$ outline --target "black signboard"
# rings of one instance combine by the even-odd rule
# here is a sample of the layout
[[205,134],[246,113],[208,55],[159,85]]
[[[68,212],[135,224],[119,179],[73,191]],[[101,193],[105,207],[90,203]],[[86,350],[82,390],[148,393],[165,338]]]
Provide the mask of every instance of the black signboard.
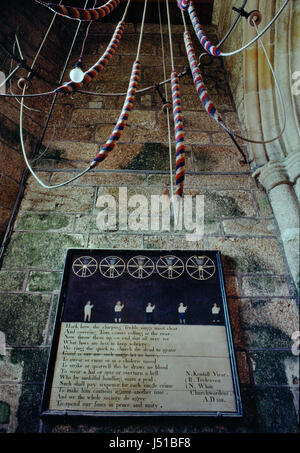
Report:
[[41,417],[61,416],[124,416],[185,415],[242,417],[242,407],[220,256],[218,251],[137,250],[71,249],[67,252],[41,411]]

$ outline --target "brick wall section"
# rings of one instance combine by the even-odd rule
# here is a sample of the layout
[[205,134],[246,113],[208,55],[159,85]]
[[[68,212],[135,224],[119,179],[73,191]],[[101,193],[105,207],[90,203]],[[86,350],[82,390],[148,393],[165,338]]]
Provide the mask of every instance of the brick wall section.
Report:
[[[94,171],[69,186],[52,191],[41,189],[33,179],[29,179],[0,275],[0,329],[6,333],[8,346],[6,355],[0,362],[1,371],[0,400],[10,408],[10,418],[2,418],[2,431],[36,432],[42,429],[53,432],[290,432],[298,431],[295,408],[298,378],[296,358],[291,353],[291,337],[297,316],[295,289],[291,281],[275,221],[266,196],[254,183],[247,165],[241,165],[240,154],[216,124],[207,117],[198,100],[189,77],[183,77],[182,90],[187,151],[186,194],[205,194],[205,237],[196,243],[187,242],[185,234],[153,231],[141,232],[99,231],[96,226],[97,207],[96,200],[101,193],[118,194],[119,187],[127,187],[129,196],[134,193],[146,195],[168,193],[170,189],[168,169],[167,126],[158,95],[152,90],[137,97],[136,105],[120,142],[107,160]],[[75,247],[105,248],[218,249],[222,252],[226,286],[241,386],[245,417],[241,421],[161,420],[149,423],[145,420],[102,421],[96,425],[58,425],[41,428],[38,413],[66,249]],[[51,150],[37,166],[38,175],[46,182],[55,183],[63,181],[87,165],[94,156],[99,142],[103,142],[113,128],[123,101],[122,97],[97,97],[77,94],[73,97],[61,97],[47,136]],[[130,23],[119,49],[100,81],[90,85],[89,89],[105,92],[126,90],[137,39],[136,27]],[[141,87],[162,79],[159,31],[157,25],[146,24],[141,60],[143,66]],[[215,102],[229,124],[238,129],[238,123],[221,63],[217,60],[205,70],[205,78]],[[114,28],[107,24],[93,28],[87,46],[85,63],[94,61],[105,47]],[[186,64],[182,38],[182,26],[173,26],[176,68],[181,71]],[[214,27],[208,27],[209,37],[216,39]],[[56,132],[55,138],[51,141],[54,123]]]
[[[21,152],[19,130],[19,120],[20,104],[13,98],[0,98],[0,241],[1,241],[17,197],[19,186],[25,166]],[[45,9],[34,3],[28,8],[26,4],[17,0],[12,0],[2,11],[1,16],[0,39],[10,51],[13,51],[14,39],[14,34],[17,33],[23,55],[27,59],[26,63],[30,66],[52,18]],[[59,76],[63,61],[63,57],[56,43],[63,40],[67,43],[69,36],[61,19],[57,18],[34,68],[39,68],[40,75],[51,82],[55,82]],[[26,106],[35,110],[24,109],[24,134],[26,148],[29,154],[33,153],[49,110],[51,100],[50,96],[36,99],[28,99],[24,102]],[[7,76],[16,65],[1,47],[0,52],[0,69]],[[34,77],[32,87],[27,93],[46,92],[52,90],[54,85]],[[20,90],[17,86],[18,78],[27,76],[28,71],[21,69],[13,79],[10,87],[9,81],[6,85],[6,93],[14,92],[20,94]],[[14,54],[19,56],[16,46]]]

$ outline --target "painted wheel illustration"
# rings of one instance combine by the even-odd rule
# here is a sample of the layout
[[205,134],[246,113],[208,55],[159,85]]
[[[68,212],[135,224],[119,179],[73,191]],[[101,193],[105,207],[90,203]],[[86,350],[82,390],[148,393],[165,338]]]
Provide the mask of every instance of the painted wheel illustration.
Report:
[[143,279],[150,277],[150,276],[153,272],[155,267],[153,261],[149,258],[145,256],[140,255],[132,258],[128,261],[127,266],[128,273],[134,278]]
[[97,261],[93,258],[89,256],[82,256],[78,258],[73,262],[72,269],[75,275],[82,278],[87,278],[92,276],[97,271],[98,265]]
[[120,277],[123,273],[125,269],[125,262],[120,257],[114,256],[110,256],[103,258],[99,265],[99,269],[101,274],[105,277],[108,278],[116,278]]
[[156,268],[159,275],[164,278],[169,279],[175,279],[179,277],[183,274],[184,270],[184,265],[183,261],[179,258],[173,255],[165,255],[167,256],[160,257],[156,264]]
[[199,280],[207,280],[211,278],[215,273],[216,267],[212,259],[204,255],[202,256],[193,256],[188,259],[186,263],[186,269],[189,275],[193,278]]

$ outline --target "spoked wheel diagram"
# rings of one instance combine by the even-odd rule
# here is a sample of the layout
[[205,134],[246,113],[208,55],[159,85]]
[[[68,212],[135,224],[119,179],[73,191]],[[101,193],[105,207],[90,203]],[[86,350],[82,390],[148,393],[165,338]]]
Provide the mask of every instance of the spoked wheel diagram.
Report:
[[97,261],[92,257],[88,256],[81,256],[74,261],[72,267],[74,274],[78,276],[78,277],[85,278],[91,277],[97,271],[98,265]]
[[164,278],[170,279],[174,279],[178,278],[183,274],[184,270],[184,265],[183,261],[179,258],[173,255],[168,255],[166,256],[160,257],[156,264],[156,268],[159,275]]
[[144,279],[150,277],[150,276],[153,272],[155,268],[153,261],[149,258],[145,256],[140,255],[132,258],[128,261],[127,266],[128,273],[133,277],[139,279]]
[[109,256],[102,259],[99,265],[99,268],[100,272],[104,277],[109,278],[116,278],[120,277],[123,273],[125,269],[125,263],[123,259],[117,256]]
[[214,274],[216,269],[215,265],[212,259],[204,255],[205,256],[193,256],[188,259],[186,263],[186,269],[189,275],[193,278],[199,280],[207,280],[211,278]]

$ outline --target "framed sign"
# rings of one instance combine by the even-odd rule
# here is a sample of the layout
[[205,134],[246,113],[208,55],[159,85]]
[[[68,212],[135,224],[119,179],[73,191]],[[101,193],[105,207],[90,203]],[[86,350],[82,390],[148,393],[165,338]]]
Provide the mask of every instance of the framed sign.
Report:
[[41,409],[41,417],[62,416],[168,416],[185,415],[242,417],[242,407],[220,256],[218,251],[139,250],[69,249],[67,253]]

